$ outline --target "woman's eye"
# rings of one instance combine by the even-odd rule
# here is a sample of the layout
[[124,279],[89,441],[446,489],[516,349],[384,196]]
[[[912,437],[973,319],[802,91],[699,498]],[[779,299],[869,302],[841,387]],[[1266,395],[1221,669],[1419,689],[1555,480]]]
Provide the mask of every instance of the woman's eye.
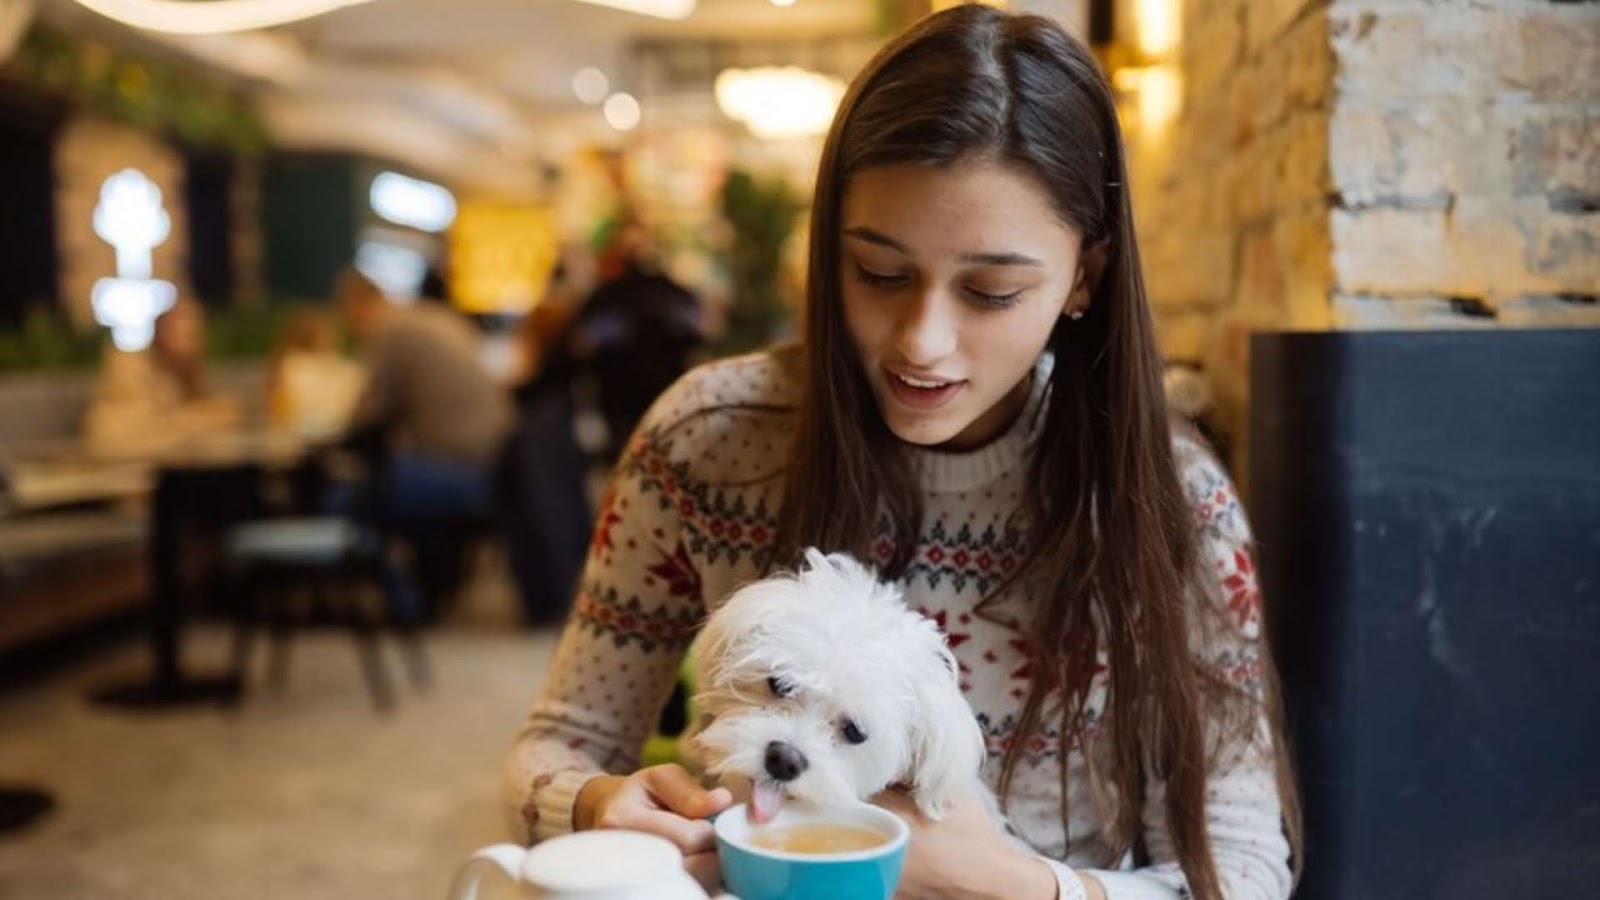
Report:
[[793,686],[776,676],[769,676],[767,679],[767,684],[772,694],[778,698],[787,698],[793,691]]
[[867,740],[867,736],[858,726],[853,720],[845,720],[841,728],[841,734],[847,742],[853,745],[858,745],[863,743]]
[[1015,304],[1023,291],[1019,290],[1008,293],[991,293],[968,287],[968,294],[980,305],[989,308],[1006,308]]
[[908,281],[907,276],[898,274],[890,274],[875,272],[856,262],[854,266],[855,276],[859,282],[869,287],[880,289],[890,289],[904,285]]

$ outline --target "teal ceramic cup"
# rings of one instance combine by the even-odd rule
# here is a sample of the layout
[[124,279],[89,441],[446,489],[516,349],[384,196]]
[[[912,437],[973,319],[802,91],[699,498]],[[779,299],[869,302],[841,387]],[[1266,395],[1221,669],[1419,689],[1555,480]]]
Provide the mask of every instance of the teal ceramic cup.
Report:
[[[909,828],[896,814],[866,803],[815,811],[788,803],[772,822],[758,826],[750,822],[744,804],[721,812],[714,824],[724,888],[740,900],[889,900],[899,880],[909,838]],[[831,854],[793,853],[759,847],[750,842],[755,832],[815,823],[827,823],[869,829],[884,836],[883,844],[864,850]]]

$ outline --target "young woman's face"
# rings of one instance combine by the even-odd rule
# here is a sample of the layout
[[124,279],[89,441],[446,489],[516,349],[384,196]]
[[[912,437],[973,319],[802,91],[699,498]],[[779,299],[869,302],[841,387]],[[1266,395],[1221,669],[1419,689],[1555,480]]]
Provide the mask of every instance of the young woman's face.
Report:
[[845,321],[889,430],[908,443],[955,451],[976,448],[1002,434],[1026,404],[1027,376],[1061,314],[1086,307],[1088,295],[1080,264],[1080,236],[1056,215],[1041,184],[1027,174],[993,161],[973,160],[942,167],[907,163],[865,169],[850,179],[843,196],[840,262]]

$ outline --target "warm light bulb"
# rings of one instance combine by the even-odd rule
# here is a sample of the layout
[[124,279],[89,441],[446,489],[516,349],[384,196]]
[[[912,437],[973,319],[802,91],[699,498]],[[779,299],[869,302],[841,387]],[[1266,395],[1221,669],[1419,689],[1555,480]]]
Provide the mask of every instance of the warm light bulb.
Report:
[[695,10],[696,0],[580,0],[584,2],[657,18],[673,20],[686,18]]
[[606,99],[602,109],[604,118],[611,127],[622,132],[631,131],[639,125],[642,113],[638,102],[632,95],[619,91]]
[[184,0],[75,0],[81,5],[101,15],[126,25],[147,30],[177,34],[212,34],[243,31],[277,26],[313,17],[345,7],[371,2],[373,0],[210,0],[201,4]]
[[610,89],[609,81],[603,72],[597,68],[587,67],[580,70],[574,75],[572,84],[575,95],[584,103],[593,105],[602,102],[606,97]]
[[714,81],[714,94],[718,105],[729,117],[744,123],[755,136],[763,138],[790,138],[821,134],[826,131],[845,88],[839,80],[793,66],[750,69],[726,69]]
[[1138,46],[1142,54],[1148,58],[1163,59],[1169,56],[1178,44],[1180,29],[1180,14],[1177,0],[1136,0],[1135,19]]

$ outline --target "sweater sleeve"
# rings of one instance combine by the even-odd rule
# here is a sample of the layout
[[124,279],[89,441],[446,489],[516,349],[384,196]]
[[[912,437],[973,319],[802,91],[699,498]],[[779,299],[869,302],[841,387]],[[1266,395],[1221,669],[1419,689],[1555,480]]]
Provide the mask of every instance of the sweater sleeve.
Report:
[[[1222,894],[1231,900],[1280,900],[1291,895],[1290,849],[1283,829],[1271,731],[1262,701],[1264,695],[1261,599],[1254,568],[1250,529],[1234,487],[1210,451],[1191,438],[1183,437],[1175,443],[1179,472],[1198,521],[1201,562],[1216,580],[1196,601],[1193,648],[1199,662],[1214,675],[1254,698],[1253,722],[1231,730],[1245,732],[1220,749],[1207,781],[1205,819]],[[1133,872],[1088,871],[1103,885],[1109,900],[1171,900],[1189,896],[1167,825],[1165,810],[1165,784],[1153,777],[1148,780],[1142,822],[1151,865]],[[1220,735],[1213,722],[1207,736],[1213,744]]]
[[686,649],[705,614],[700,577],[683,541],[686,466],[680,462],[691,449],[674,443],[666,420],[681,412],[688,387],[682,381],[653,407],[621,458],[600,509],[577,594],[541,694],[513,746],[506,767],[506,792],[515,833],[529,843],[571,831],[573,803],[584,782],[601,773],[625,774],[636,768],[639,752],[675,682]]

